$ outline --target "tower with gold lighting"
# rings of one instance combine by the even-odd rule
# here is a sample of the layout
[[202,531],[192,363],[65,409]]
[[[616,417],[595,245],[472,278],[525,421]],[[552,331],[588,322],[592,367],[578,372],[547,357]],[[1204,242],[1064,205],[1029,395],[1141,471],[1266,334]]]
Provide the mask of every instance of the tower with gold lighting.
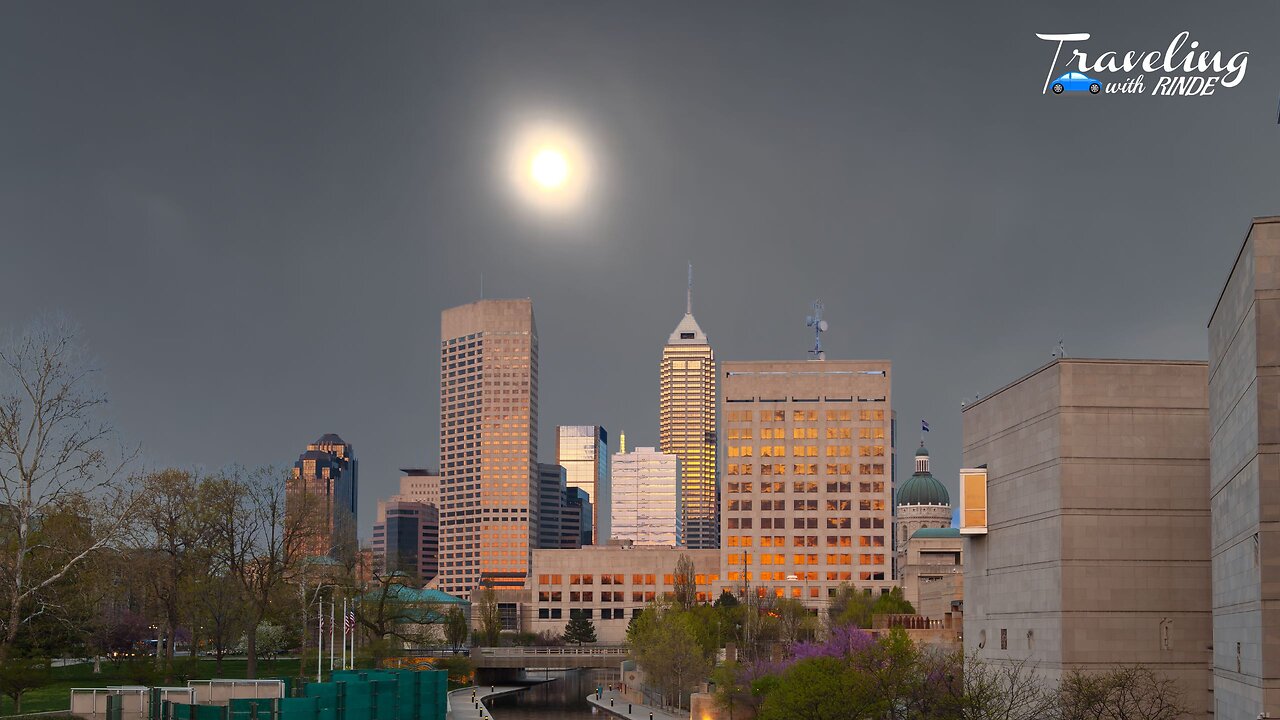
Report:
[[715,357],[707,337],[694,318],[691,304],[692,268],[690,264],[685,313],[663,348],[660,372],[660,450],[679,458],[680,474],[677,504],[677,539],[681,546],[697,549],[719,548],[719,508],[717,478],[718,445],[717,428],[717,391]]

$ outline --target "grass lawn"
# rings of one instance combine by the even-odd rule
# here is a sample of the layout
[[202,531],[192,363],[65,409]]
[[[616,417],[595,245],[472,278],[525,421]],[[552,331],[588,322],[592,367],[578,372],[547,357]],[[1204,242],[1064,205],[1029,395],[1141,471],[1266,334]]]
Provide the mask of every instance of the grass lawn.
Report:
[[[176,663],[179,673],[186,671],[190,674],[173,676],[171,683],[166,683],[163,675],[155,676],[148,671],[154,667],[152,662],[129,662],[115,663],[104,661],[101,666],[102,673],[94,675],[92,662],[53,668],[51,672],[53,681],[46,686],[30,690],[24,694],[22,701],[22,713],[69,710],[69,692],[71,688],[90,688],[117,685],[158,684],[186,685],[186,679],[243,678],[246,674],[246,661],[242,658],[225,658],[223,662],[221,674],[216,673],[216,662],[212,659],[201,658],[195,661],[180,658]],[[258,664],[258,678],[268,678],[297,675],[299,662],[297,658],[266,661],[261,659]],[[0,696],[0,715],[11,715],[15,711],[11,698]]]

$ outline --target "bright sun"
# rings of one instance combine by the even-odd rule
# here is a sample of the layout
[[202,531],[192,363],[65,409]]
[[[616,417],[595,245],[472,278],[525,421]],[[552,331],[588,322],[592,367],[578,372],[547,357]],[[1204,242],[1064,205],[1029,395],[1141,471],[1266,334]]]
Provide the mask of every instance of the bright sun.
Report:
[[589,199],[597,176],[593,154],[581,130],[562,123],[531,121],[514,130],[506,151],[505,173],[516,198],[523,206],[540,214],[564,217],[580,215],[589,208]]
[[568,179],[569,173],[569,163],[563,152],[558,149],[550,147],[545,147],[538,150],[531,160],[529,171],[534,182],[545,189],[552,190],[562,187]]

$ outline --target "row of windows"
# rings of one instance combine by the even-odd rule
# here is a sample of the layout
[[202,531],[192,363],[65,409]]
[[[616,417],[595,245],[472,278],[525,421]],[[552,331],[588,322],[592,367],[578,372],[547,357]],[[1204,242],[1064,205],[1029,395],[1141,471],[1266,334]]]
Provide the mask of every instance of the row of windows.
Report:
[[[727,449],[727,456],[731,458],[742,457],[784,457],[789,454],[795,457],[820,457],[819,446],[815,445],[794,445],[789,448],[784,445],[729,445]],[[847,445],[824,445],[821,455],[827,457],[853,457],[853,446]],[[864,445],[858,447],[857,457],[885,457],[885,445]]]
[[[596,576],[592,574],[572,574],[568,576],[570,586],[585,585],[594,585]],[[657,574],[641,574],[637,573],[631,575],[631,585],[656,585]],[[599,576],[600,585],[623,585],[626,578],[626,574],[603,574]],[[565,576],[561,574],[538,574],[538,581],[539,585],[561,585]],[[719,581],[718,575],[698,573],[694,577],[695,585],[706,585]],[[677,577],[670,573],[662,575],[663,583],[668,586],[674,585]],[[679,579],[683,580],[684,576],[680,574]]]
[[[760,565],[787,565],[787,554],[759,554],[745,553],[743,554],[727,554],[728,565],[733,566],[752,565],[754,560],[758,560]],[[825,564],[832,565],[849,565],[853,563],[853,553],[826,553],[825,558]],[[885,554],[863,553],[858,555],[858,564],[866,566],[879,566],[885,564]],[[791,565],[818,565],[820,555],[815,553],[808,554],[792,554],[791,559]]]
[[[753,421],[753,417],[758,417],[759,422],[785,422],[787,418],[787,410],[761,410],[757,413],[750,410],[730,410],[727,414],[727,421],[748,423]],[[842,410],[825,410],[825,418],[827,422],[853,422],[853,411],[848,409]],[[793,422],[816,422],[818,418],[818,410],[792,410],[791,417]],[[858,421],[884,421],[884,409],[865,409],[858,411]]]
[[[803,578],[799,573],[793,580],[792,573],[766,572],[759,573],[758,579],[762,581],[794,581],[794,579],[816,581],[818,573],[814,572],[805,573]],[[824,578],[830,582],[852,580],[852,571],[827,571]],[[881,571],[860,571],[858,580],[884,580],[885,573]],[[775,588],[771,590],[762,587],[756,587],[757,595],[763,597],[770,593],[774,594],[778,597],[783,597],[784,588]],[[728,573],[728,581],[740,581],[743,573],[735,571]],[[753,572],[749,571],[745,573],[747,582],[757,578]],[[828,597],[835,597],[836,588],[828,588]],[[795,593],[799,588],[792,588],[792,597],[800,597]],[[818,597],[811,592],[819,588],[810,588],[810,597]],[[870,596],[872,590],[868,588],[864,591]],[[889,592],[883,589],[882,594]]]
[[[827,440],[838,439],[853,439],[852,427],[842,427],[832,426],[826,428],[825,435]],[[792,439],[816,439],[820,436],[817,427],[793,427],[791,434]],[[885,431],[884,427],[863,427],[858,429],[858,439],[885,439]],[[760,431],[760,439],[776,439],[781,440],[787,438],[786,429],[782,427],[762,427]],[[743,428],[729,428],[727,432],[729,440],[753,440],[753,429],[749,427]]]
[[[731,517],[726,520],[727,529],[753,529],[754,518],[748,517]],[[785,529],[787,525],[785,517],[762,517],[759,524],[759,529]],[[792,522],[792,529],[818,529],[818,519],[814,517],[793,517]],[[884,529],[884,517],[860,517],[858,521],[860,529]],[[825,523],[827,529],[852,529],[852,518],[843,517],[841,518],[827,518]]]
[[[726,547],[751,547],[756,540],[755,536],[735,536],[731,535],[726,537]],[[760,547],[787,547],[787,536],[760,536],[759,541]],[[794,536],[791,540],[793,547],[818,547],[819,536]],[[852,547],[852,536],[826,536],[826,547]],[[876,536],[859,536],[859,547],[884,547],[884,536]]]
[[[727,463],[725,475],[733,476],[738,475],[756,475],[756,466],[752,463]],[[851,475],[853,466],[849,463],[825,463],[823,475]],[[786,475],[787,465],[778,463],[769,464],[763,463],[759,465],[759,475],[767,476]],[[864,475],[884,475],[885,466],[881,464],[858,464],[859,474]],[[795,468],[804,467],[803,471],[796,470],[793,474],[819,474],[811,471],[816,468],[818,464],[795,464]]]

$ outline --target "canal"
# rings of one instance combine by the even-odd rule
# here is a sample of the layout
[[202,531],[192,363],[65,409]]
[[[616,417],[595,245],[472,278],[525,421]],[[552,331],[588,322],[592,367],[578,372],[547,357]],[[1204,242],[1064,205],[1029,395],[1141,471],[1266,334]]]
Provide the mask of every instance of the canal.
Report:
[[551,682],[542,683],[521,692],[488,701],[494,720],[607,720],[609,714],[594,710],[586,701],[586,696],[594,692],[597,686],[618,681],[618,670],[592,670],[554,671],[549,673],[529,672],[530,680],[552,678]]

